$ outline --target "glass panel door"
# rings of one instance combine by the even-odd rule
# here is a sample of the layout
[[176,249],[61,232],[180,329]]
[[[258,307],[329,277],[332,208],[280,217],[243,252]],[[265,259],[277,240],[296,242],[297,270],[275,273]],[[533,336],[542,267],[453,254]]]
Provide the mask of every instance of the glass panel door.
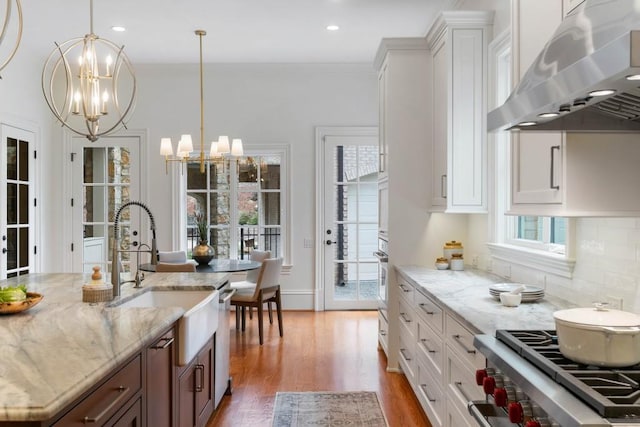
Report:
[[325,232],[324,236],[325,304],[325,309],[376,309],[378,289],[378,263],[373,254],[377,249],[378,223],[378,187],[378,147],[376,137],[327,137],[325,148]]
[[29,274],[33,267],[35,251],[35,213],[33,149],[34,133],[2,124],[2,148],[0,158],[3,167],[0,173],[0,185],[3,190],[4,203],[0,215],[1,248],[0,279]]

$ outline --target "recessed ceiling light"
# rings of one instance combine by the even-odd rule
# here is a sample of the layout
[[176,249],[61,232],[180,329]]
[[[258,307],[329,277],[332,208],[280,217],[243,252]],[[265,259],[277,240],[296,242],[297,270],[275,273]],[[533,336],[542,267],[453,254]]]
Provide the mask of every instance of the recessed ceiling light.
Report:
[[545,113],[542,113],[538,115],[538,117],[543,118],[550,118],[555,117],[559,115],[559,113],[555,112],[549,112]]
[[522,122],[517,125],[518,126],[524,127],[529,126],[533,126],[537,124],[537,122],[532,121],[528,121],[526,122]]
[[616,92],[617,91],[609,89],[606,89],[602,90],[596,90],[589,93],[589,96],[593,96],[594,97],[610,95]]
[[339,30],[340,27],[338,25],[332,24],[333,25],[329,25],[325,28],[329,31],[335,31]]
[[628,80],[633,81],[640,80],[640,74],[636,74],[634,75],[630,75],[625,78]]
[[111,29],[116,32],[122,32],[126,31],[126,28],[123,26],[112,26]]

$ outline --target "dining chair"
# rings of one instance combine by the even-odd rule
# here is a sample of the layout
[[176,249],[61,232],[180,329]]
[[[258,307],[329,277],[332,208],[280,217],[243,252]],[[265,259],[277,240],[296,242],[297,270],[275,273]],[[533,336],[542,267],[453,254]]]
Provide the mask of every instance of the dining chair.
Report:
[[158,261],[164,263],[187,263],[187,256],[185,251],[158,251]]
[[[255,288],[259,273],[260,269],[256,269],[247,271],[246,275],[244,280],[240,281],[230,282],[230,288],[237,291],[242,290],[252,290]],[[253,250],[250,255],[250,260],[252,261],[261,262],[266,259],[271,257],[271,252],[267,251]],[[269,306],[270,323],[273,323],[271,305]],[[252,308],[249,308],[249,315],[252,319]]]
[[169,263],[159,262],[156,266],[156,272],[196,272],[196,264],[187,262],[183,263]]
[[[269,258],[262,261],[258,274],[258,278],[254,289],[238,289],[231,299],[231,305],[235,306],[236,314],[236,329],[239,329],[240,323],[243,333],[246,325],[246,308],[256,308],[258,315],[259,343],[263,345],[263,308],[265,303],[275,302],[280,338],[283,334],[281,295],[279,282],[282,266],[283,258]],[[242,316],[240,320],[240,313]]]

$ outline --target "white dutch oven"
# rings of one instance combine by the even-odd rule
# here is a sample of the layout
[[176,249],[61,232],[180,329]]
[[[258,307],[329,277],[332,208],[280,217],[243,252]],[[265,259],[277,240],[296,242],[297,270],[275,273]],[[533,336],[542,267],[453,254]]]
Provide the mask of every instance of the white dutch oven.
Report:
[[633,313],[606,309],[601,303],[592,308],[579,308],[556,311],[554,316],[560,352],[567,358],[580,363],[608,367],[622,367],[634,365],[640,363],[640,316]]

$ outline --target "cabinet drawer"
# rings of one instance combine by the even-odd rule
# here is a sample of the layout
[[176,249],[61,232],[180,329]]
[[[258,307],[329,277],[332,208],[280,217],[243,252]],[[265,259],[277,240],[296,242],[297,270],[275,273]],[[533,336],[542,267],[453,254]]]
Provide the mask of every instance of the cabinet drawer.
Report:
[[443,425],[445,410],[445,395],[442,390],[440,384],[440,380],[433,378],[429,369],[424,366],[420,359],[417,362],[418,376],[416,380],[416,391],[418,398],[426,412],[433,427],[439,427]]
[[388,321],[384,316],[381,311],[378,311],[378,340],[381,348],[384,350],[385,354],[388,354]]
[[447,383],[451,394],[457,398],[448,400],[454,402],[461,412],[466,412],[467,404],[470,400],[480,400],[485,398],[482,388],[475,383],[475,373],[471,371],[464,361],[457,357],[455,353],[447,349]]
[[406,328],[400,328],[399,358],[400,364],[408,380],[412,384],[414,384],[416,369],[415,346],[416,348],[415,338],[409,334]]
[[424,360],[425,365],[431,369],[434,377],[440,381],[443,379],[444,356],[444,344],[442,340],[423,320],[418,320],[416,353],[419,359]]
[[451,392],[447,397],[447,426],[454,427],[477,427],[478,425],[471,415],[467,411],[461,412],[459,408],[453,403],[456,396],[451,396]]
[[86,424],[103,425],[132,397],[141,389],[141,356],[139,355],[118,371],[110,378],[84,399],[62,418],[55,423],[54,426],[67,427],[80,426],[86,426]]
[[443,331],[444,319],[443,309],[434,301],[419,291],[415,293],[416,310],[419,316],[422,317],[432,329],[441,335]]
[[398,283],[400,298],[406,301],[412,305],[414,301],[415,288],[412,284],[405,280],[400,276],[399,277]]
[[405,327],[412,336],[414,340],[417,335],[416,316],[414,311],[412,307],[405,301],[401,299],[399,302],[399,321],[401,329]]
[[485,366],[485,358],[473,345],[473,340],[474,334],[471,332],[459,322],[451,316],[447,314],[446,321],[447,341],[450,345],[452,349],[468,363],[470,369],[481,368]]

